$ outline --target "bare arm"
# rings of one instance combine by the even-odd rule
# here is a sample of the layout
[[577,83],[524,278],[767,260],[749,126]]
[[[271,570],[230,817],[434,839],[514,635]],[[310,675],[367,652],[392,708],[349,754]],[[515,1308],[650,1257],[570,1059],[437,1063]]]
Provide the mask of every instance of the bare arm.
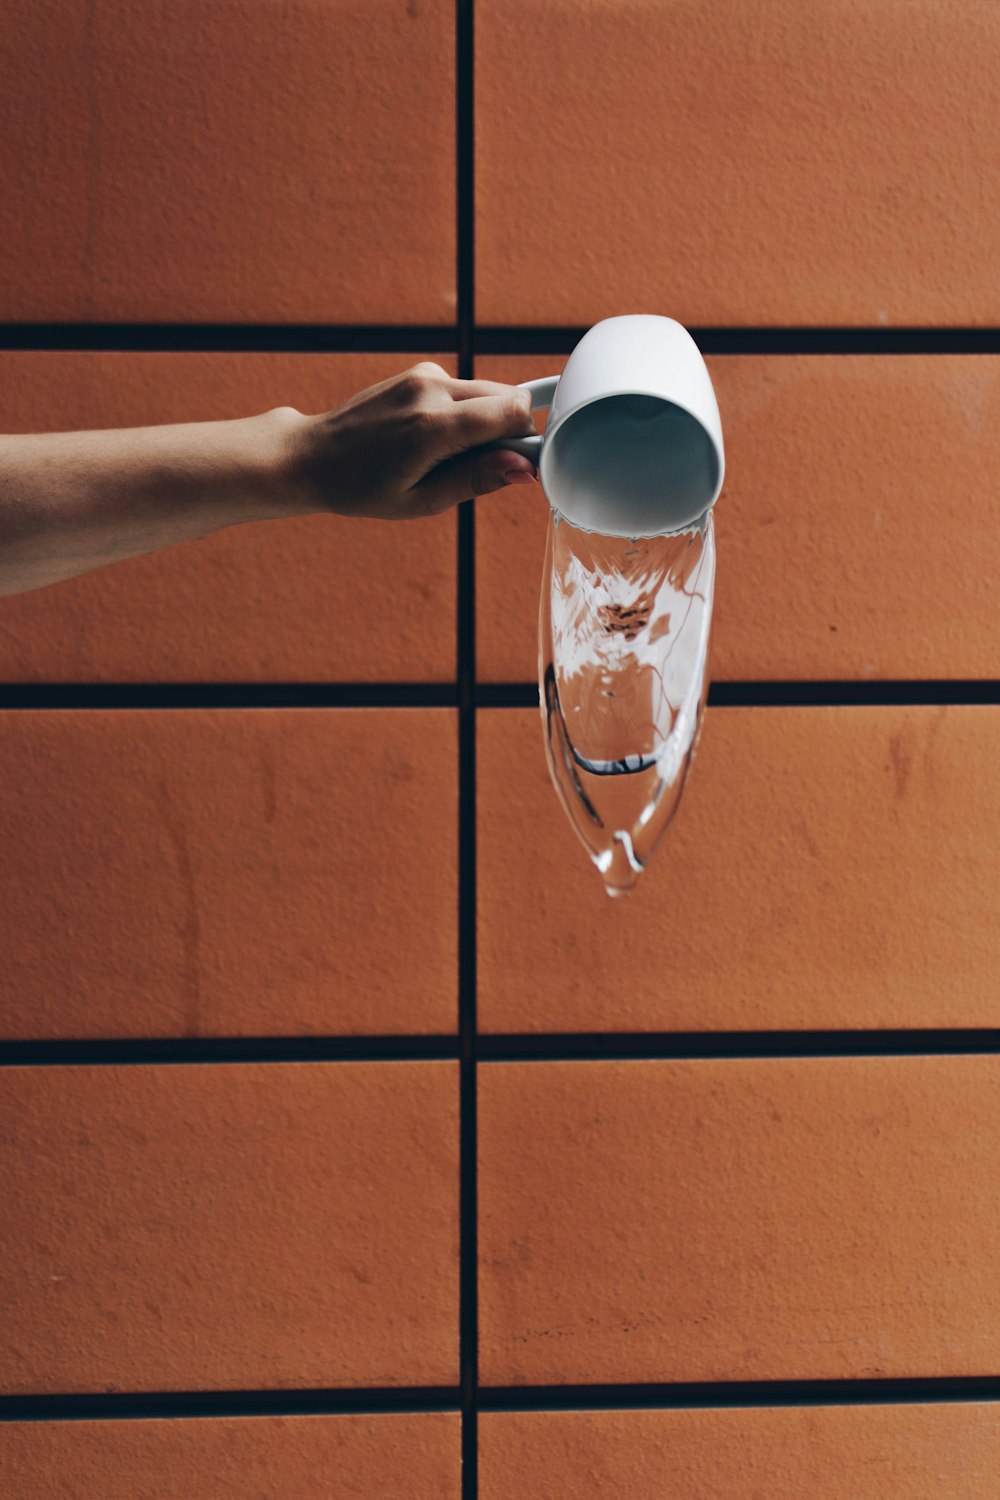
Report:
[[193,539],[236,524],[325,511],[360,517],[408,519],[440,512],[466,499],[534,475],[530,461],[507,451],[482,452],[483,444],[533,431],[527,397],[515,388],[489,382],[456,380],[430,362],[360,393],[335,411],[308,417],[288,407],[237,420],[106,431],[0,437],[0,596],[41,587],[120,560]]

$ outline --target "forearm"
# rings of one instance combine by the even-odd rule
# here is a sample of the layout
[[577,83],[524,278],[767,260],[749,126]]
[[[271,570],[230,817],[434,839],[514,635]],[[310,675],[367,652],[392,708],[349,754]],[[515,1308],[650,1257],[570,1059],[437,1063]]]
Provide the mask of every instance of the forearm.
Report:
[[285,484],[284,466],[292,436],[303,419],[289,407],[239,420],[104,431],[0,437],[0,597],[47,585],[101,566],[186,541],[247,521],[270,519],[297,513],[291,486]]
[[241,523],[320,512],[401,521],[439,514],[464,500],[534,477],[532,459],[502,447],[503,438],[521,439],[534,433],[528,392],[493,382],[455,379],[433,362],[425,362],[360,393],[335,410],[308,417],[288,406],[239,420],[130,429],[0,437],[0,596],[16,594]]

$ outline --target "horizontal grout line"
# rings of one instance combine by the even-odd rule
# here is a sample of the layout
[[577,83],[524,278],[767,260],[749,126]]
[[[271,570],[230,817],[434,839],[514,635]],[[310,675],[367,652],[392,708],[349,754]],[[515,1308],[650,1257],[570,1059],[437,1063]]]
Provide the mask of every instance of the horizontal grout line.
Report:
[[934,1403],[1000,1400],[1000,1376],[845,1380],[821,1380],[617,1385],[482,1387],[479,1402],[483,1411],[539,1411],[649,1409],[692,1409],[734,1407],[780,1407]]
[[281,325],[177,324],[11,323],[0,325],[0,349],[38,351],[183,352],[427,353],[456,351],[455,325]]
[[[657,1409],[756,1408],[976,1402],[1000,1401],[1000,1376],[863,1379],[491,1387],[479,1387],[477,1406],[485,1412]],[[459,1387],[401,1387],[393,1388],[30,1395],[0,1397],[0,1422],[82,1421],[313,1415],[459,1412]]]
[[0,1398],[0,1422],[245,1417],[355,1413],[364,1414],[458,1411],[458,1387],[401,1387],[397,1388],[238,1391],[6,1396]]
[[[30,351],[186,352],[421,353],[455,353],[459,345],[456,325],[315,325],[148,323],[0,323],[0,349]],[[719,355],[860,354],[1000,354],[1000,328],[787,327],[689,327],[703,353]],[[584,326],[479,327],[473,334],[474,353],[481,355],[569,355],[588,327]]]
[[[988,328],[787,327],[688,327],[702,352],[710,355],[879,354],[981,354],[1000,353],[1000,329]],[[481,355],[568,355],[587,330],[585,326],[565,327],[481,327],[475,333],[475,351]]]
[[478,682],[476,686],[476,706],[480,709],[511,708],[538,708],[540,703],[540,691],[537,683],[517,683],[495,684]]
[[[0,684],[0,711],[40,709],[151,709],[356,708],[453,708],[459,704],[456,683],[337,683],[69,684]],[[716,682],[711,685],[708,705],[716,707],[873,706],[1000,704],[1000,681],[954,679],[922,681],[832,681]],[[539,699],[537,683],[476,684],[475,697],[478,708],[537,708]]]
[[[478,1034],[475,1059],[482,1064],[545,1061],[681,1060],[1000,1054],[1000,1029],[938,1029],[842,1031],[638,1032]],[[458,1035],[354,1037],[283,1037],[21,1040],[0,1041],[0,1068],[22,1066],[85,1066],[455,1060],[461,1055]]]
[[719,682],[710,685],[709,706],[901,706],[1000,703],[1000,680],[892,680],[781,682]]
[[478,1053],[481,1062],[549,1061],[678,1060],[911,1056],[1000,1053],[1000,1029],[957,1029],[691,1032],[524,1034],[479,1034]]
[[110,684],[0,684],[0,710],[45,709],[169,709],[336,708],[436,708],[457,706],[457,686],[453,683],[413,683],[391,684],[370,683],[186,684]]
[[36,1041],[0,1041],[0,1067],[27,1066],[87,1066],[264,1063],[451,1060],[458,1057],[458,1036],[409,1036],[315,1037],[184,1038]]
[[[324,708],[455,708],[459,703],[456,683],[358,683],[70,684],[0,684],[0,711],[45,710]],[[1000,681],[956,680],[922,681],[835,681],[715,682],[709,692],[710,707],[889,706],[1000,704]],[[476,684],[475,701],[480,709],[537,708],[539,700],[537,683]]]
[[[707,703],[713,707],[881,706],[1000,704],[1000,680],[913,680],[712,682]],[[481,708],[538,708],[539,690],[536,683],[529,683],[479,684],[477,691],[477,705]]]

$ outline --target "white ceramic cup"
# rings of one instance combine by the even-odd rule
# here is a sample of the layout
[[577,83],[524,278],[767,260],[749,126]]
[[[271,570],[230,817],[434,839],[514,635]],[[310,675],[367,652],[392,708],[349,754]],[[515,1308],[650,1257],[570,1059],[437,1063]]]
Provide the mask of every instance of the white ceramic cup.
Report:
[[523,383],[533,396],[533,409],[551,408],[544,436],[502,440],[489,446],[516,451],[535,462],[541,483],[553,510],[577,527],[611,536],[634,537],[674,533],[701,524],[722,490],[724,457],[720,415],[712,383],[702,355],[688,331],[673,319],[654,315],[626,315],[606,319],[593,326],[574,348],[561,377],[548,377]]

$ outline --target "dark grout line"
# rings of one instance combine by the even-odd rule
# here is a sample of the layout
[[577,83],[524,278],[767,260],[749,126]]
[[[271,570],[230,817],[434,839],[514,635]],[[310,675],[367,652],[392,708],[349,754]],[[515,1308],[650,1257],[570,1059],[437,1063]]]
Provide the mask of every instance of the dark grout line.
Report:
[[480,1408],[491,1412],[650,1409],[680,1410],[689,1409],[880,1405],[1000,1400],[1000,1376],[777,1381],[616,1385],[485,1387],[480,1391]]
[[234,1391],[9,1396],[0,1398],[0,1422],[80,1421],[284,1416],[356,1413],[370,1415],[393,1413],[445,1412],[458,1410],[458,1387],[401,1387],[397,1388]]
[[459,765],[458,952],[460,1069],[460,1294],[459,1325],[462,1419],[462,1500],[478,1500],[478,1187],[477,1164],[477,944],[476,743],[474,611],[474,513],[472,505],[463,506],[459,524],[459,644],[460,662]]
[[963,1054],[1000,1055],[1000,1029],[951,1029],[843,1031],[819,1030],[785,1031],[525,1034],[480,1034],[478,1041],[479,1058],[484,1065],[507,1062],[564,1061],[759,1059],[906,1056],[916,1057]]
[[479,709],[540,707],[540,691],[537,683],[520,683],[500,684],[478,683],[476,690],[476,702]]
[[[906,1404],[941,1404],[1000,1401],[1000,1376],[863,1379],[611,1384],[548,1386],[479,1387],[479,1409],[491,1413],[638,1410],[682,1410]],[[400,1387],[384,1388],[26,1395],[0,1397],[0,1422],[92,1421],[245,1418],[273,1416],[460,1412],[461,1394],[459,1387]]]
[[[835,328],[811,327],[690,327],[690,332],[704,355],[837,355],[858,354],[879,355],[1000,354],[1000,328],[894,328],[872,327]],[[475,333],[475,352],[481,355],[568,356],[587,328],[565,327],[479,327]]]
[[408,1036],[106,1039],[73,1039],[57,1041],[0,1040],[0,1067],[24,1067],[171,1065],[225,1065],[247,1063],[309,1063],[454,1060],[459,1056],[458,1036],[417,1036]]
[[474,376],[475,304],[475,197],[474,80],[474,0],[456,0],[456,253],[457,305],[455,340],[459,362],[459,378],[468,379]]
[[[0,684],[0,711],[41,710],[149,710],[290,708],[456,708],[461,703],[458,683],[363,683],[53,684]],[[715,682],[710,688],[709,705],[715,707],[984,705],[1000,704],[1000,680]],[[538,707],[537,683],[471,683],[465,683],[479,709]],[[474,550],[472,507],[463,507],[459,517],[461,567]],[[467,637],[474,603],[465,598],[466,580],[459,580]]]
[[957,680],[893,680],[778,682],[721,682],[711,684],[708,705],[717,707],[738,706],[766,707],[799,706],[897,706],[987,704],[1000,703],[1000,681]]
[[[957,679],[917,681],[883,680],[843,681],[781,681],[715,682],[711,684],[708,701],[710,707],[792,707],[962,705],[1000,704],[1000,681]],[[486,709],[539,707],[539,691],[536,682],[498,684],[478,684],[476,706]]]
[[92,709],[97,710],[140,709],[365,708],[437,708],[457,706],[458,695],[455,683],[413,683],[391,684],[368,683],[186,684],[0,684],[0,710]]
[[250,353],[287,352],[320,353],[452,353],[456,348],[454,326],[376,325],[238,325],[200,324],[114,324],[0,323],[0,350],[59,351]]
[[[0,684],[0,711],[52,710],[322,708],[454,708],[460,705],[460,687],[455,683],[361,683],[69,684]],[[924,681],[833,681],[715,682],[709,691],[710,707],[889,706],[1000,704],[1000,681],[955,679]],[[537,683],[471,683],[465,683],[479,709],[538,707]],[[472,507],[463,507],[459,517],[461,567],[474,550]],[[466,598],[467,581],[459,580],[467,637],[474,603]],[[470,577],[474,559],[467,566]]]
[[[460,1071],[460,1263],[459,1343],[462,1426],[462,1500],[478,1500],[478,1269],[476,904],[477,900],[476,796],[475,523],[474,504],[461,505],[458,520],[457,672],[459,693],[459,844],[458,947]],[[474,0],[456,0],[456,81],[457,205],[456,236],[458,376],[463,379],[474,378],[475,280],[475,231]]]
[[[951,1028],[902,1030],[823,1030],[719,1032],[643,1032],[474,1034],[475,1058],[481,1064],[546,1061],[679,1060],[979,1055],[1000,1055],[1000,1029]],[[192,1038],[28,1040],[0,1041],[0,1067],[228,1065],[246,1063],[312,1063],[457,1060],[469,1064],[469,1028],[465,1036],[425,1036]],[[472,1142],[465,1136],[466,1163],[473,1161]]]
[[[458,325],[333,325],[14,323],[0,324],[0,350],[82,352],[303,353],[414,354],[459,353],[460,363],[471,372],[473,355],[567,356],[587,330],[586,326],[474,327],[472,304],[472,273],[458,264]],[[705,355],[912,355],[1000,353],[1000,328],[774,327],[690,327],[690,331]],[[469,123],[459,133],[459,241],[468,260],[474,228],[471,205],[471,80],[458,75],[458,113]],[[459,17],[459,46],[464,46],[464,30],[471,26],[471,0],[457,0],[460,12],[467,12],[468,22]]]

